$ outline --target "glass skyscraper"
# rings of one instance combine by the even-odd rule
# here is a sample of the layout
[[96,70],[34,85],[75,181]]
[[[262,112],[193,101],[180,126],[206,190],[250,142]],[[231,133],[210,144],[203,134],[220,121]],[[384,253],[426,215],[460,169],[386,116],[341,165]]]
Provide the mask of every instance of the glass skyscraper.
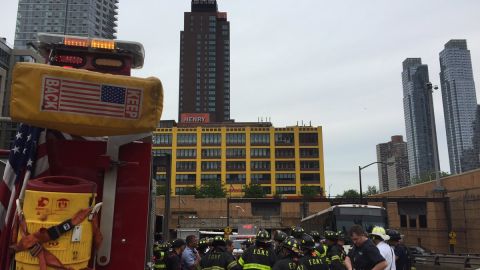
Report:
[[18,7],[17,22],[14,46],[16,48],[26,48],[28,43],[36,40],[36,34],[40,32],[95,37],[110,39],[114,39],[116,35],[118,0],[20,0]]
[[473,147],[472,141],[474,133],[473,123],[476,115],[477,103],[470,51],[467,49],[467,40],[451,40],[445,44],[444,50],[440,52],[440,62],[441,70],[440,75],[447,139],[450,164],[450,170],[452,174],[457,174],[465,171],[463,164],[469,161],[462,158],[466,152],[470,151]]
[[409,170],[412,181],[429,178],[431,174],[435,172],[435,167],[432,134],[431,114],[435,114],[429,104],[429,90],[427,84],[429,80],[428,66],[422,63],[421,58],[407,58],[403,63],[402,81],[403,83],[403,98],[407,143]]

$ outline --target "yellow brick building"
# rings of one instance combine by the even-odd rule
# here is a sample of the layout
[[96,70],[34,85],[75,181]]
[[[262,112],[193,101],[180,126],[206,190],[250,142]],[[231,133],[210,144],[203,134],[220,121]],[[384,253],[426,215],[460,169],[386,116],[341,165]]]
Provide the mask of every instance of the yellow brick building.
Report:
[[[229,123],[203,124],[199,126],[183,124],[177,124],[172,121],[165,121],[171,125],[161,124],[154,133],[153,140],[153,155],[172,154],[172,172],[171,183],[173,195],[180,195],[189,194],[194,186],[199,186],[204,182],[213,180],[220,181],[225,186],[228,195],[241,198],[243,185],[257,184],[261,185],[269,196],[279,195],[292,196],[301,195],[301,186],[316,186],[323,196],[325,187],[322,127],[298,126],[275,128],[269,123]],[[156,176],[159,182],[166,181],[166,174],[161,172]]]

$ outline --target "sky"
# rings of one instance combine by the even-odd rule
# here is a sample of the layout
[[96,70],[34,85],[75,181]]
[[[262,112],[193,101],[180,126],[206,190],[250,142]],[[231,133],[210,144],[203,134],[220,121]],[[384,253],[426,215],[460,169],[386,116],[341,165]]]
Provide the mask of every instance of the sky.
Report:
[[[430,79],[434,85],[439,85],[439,53],[449,39],[467,39],[472,57],[475,81],[480,82],[480,15],[480,1],[470,0],[338,0],[334,1],[316,0],[258,0],[254,1],[218,0],[219,10],[228,13],[231,29],[230,37],[231,51],[231,117],[239,121],[256,121],[261,117],[270,117],[274,125],[280,127],[305,123],[323,127],[326,188],[327,194],[335,195],[351,188],[358,189],[358,167],[376,161],[376,145],[390,140],[393,135],[405,135],[401,73],[403,59],[410,57],[421,57],[423,62],[429,65]],[[162,80],[165,92],[163,119],[176,119],[178,111],[178,96],[180,40],[184,13],[190,11],[190,0],[119,0],[118,39],[142,42],[145,47],[146,59],[143,69],[134,72],[134,76],[143,77],[156,76]],[[449,171],[449,167],[441,93],[439,89],[433,94],[439,145],[441,171]],[[13,45],[17,6],[17,1],[8,0],[1,3],[0,33]],[[363,186],[378,185],[377,166],[372,166],[362,171]]]

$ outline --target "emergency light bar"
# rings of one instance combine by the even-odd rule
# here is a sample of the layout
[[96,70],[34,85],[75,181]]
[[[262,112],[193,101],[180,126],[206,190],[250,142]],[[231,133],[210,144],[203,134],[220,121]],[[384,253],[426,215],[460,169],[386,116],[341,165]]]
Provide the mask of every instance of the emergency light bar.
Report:
[[[37,45],[42,56],[47,58],[53,49],[64,49],[73,48],[81,50],[84,49],[91,51],[118,53],[124,53],[131,54],[132,58],[132,64],[131,68],[140,68],[143,66],[145,53],[143,45],[137,42],[104,39],[73,36],[69,36],[46,33],[37,33]],[[114,63],[110,62],[113,66],[117,66],[118,62]]]

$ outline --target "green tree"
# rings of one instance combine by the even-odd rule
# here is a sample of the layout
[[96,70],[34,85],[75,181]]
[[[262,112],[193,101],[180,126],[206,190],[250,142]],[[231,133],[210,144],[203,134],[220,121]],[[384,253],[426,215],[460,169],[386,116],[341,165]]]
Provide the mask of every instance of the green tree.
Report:
[[[427,182],[435,180],[435,172],[430,172],[432,173],[425,173],[418,177],[415,177],[411,179],[411,183],[414,184],[418,184]],[[448,173],[441,171],[440,174],[440,178],[446,177],[452,175]]]
[[218,181],[208,181],[200,186],[200,187],[196,189],[195,194],[196,198],[225,198],[226,196],[226,190],[224,186]]
[[301,193],[304,198],[308,199],[320,196],[322,196],[322,188],[317,186],[302,186],[301,189]]
[[264,189],[258,184],[251,184],[249,185],[244,185],[242,189],[242,190],[244,193],[244,198],[264,198],[266,195],[266,193]]
[[351,189],[344,191],[345,192],[341,195],[338,195],[335,197],[340,198],[359,198],[360,196],[358,191],[353,189]]
[[370,184],[367,188],[367,191],[363,194],[366,196],[374,195],[379,193],[379,191],[378,191],[376,186],[374,185],[370,186]]

